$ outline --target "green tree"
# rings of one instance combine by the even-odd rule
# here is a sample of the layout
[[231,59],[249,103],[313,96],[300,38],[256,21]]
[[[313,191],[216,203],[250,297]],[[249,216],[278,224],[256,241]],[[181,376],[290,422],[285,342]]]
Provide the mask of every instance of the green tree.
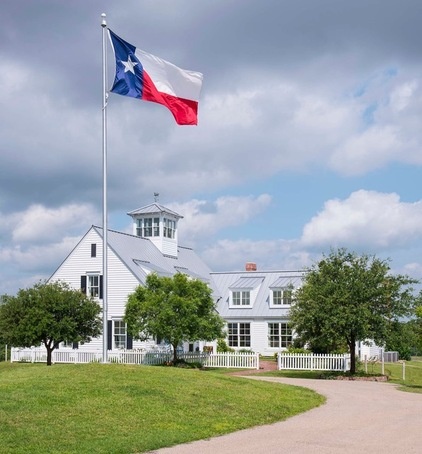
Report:
[[[6,354],[6,343],[3,339],[2,333],[0,330],[0,362],[5,360]],[[5,303],[8,297],[8,295],[4,294],[5,295],[0,295],[0,306]],[[10,350],[10,348],[8,345],[7,349]]]
[[27,347],[44,345],[47,351],[47,365],[51,365],[52,353],[62,341],[75,342],[86,342],[101,334],[102,321],[99,315],[101,311],[99,304],[78,290],[71,289],[68,285],[62,282],[55,282],[51,283],[41,282],[31,288],[19,290],[16,296],[7,297],[6,302],[0,306],[0,330],[4,342],[15,347]]
[[419,297],[418,305],[415,310],[416,318],[412,319],[409,323],[411,323],[415,334],[415,344],[414,349],[412,353],[418,356],[422,355],[422,298],[422,292],[420,292]]
[[419,282],[404,275],[390,275],[388,262],[369,255],[359,255],[342,248],[332,252],[309,268],[304,277],[303,285],[295,294],[295,300],[290,312],[292,327],[304,342],[315,343],[319,345],[336,346],[346,344],[351,356],[351,373],[356,373],[356,342],[372,339],[380,345],[384,344],[392,329],[393,322],[397,322],[400,318],[411,314],[415,301],[411,285]]
[[393,321],[391,324],[391,330],[386,340],[385,349],[388,351],[397,351],[401,360],[411,360],[411,356],[417,349],[417,333],[416,333],[414,321],[406,321],[408,322],[400,321]]
[[151,274],[147,276],[145,287],[139,285],[133,294],[129,295],[124,319],[127,324],[129,334],[136,339],[145,340],[151,337],[163,338],[173,346],[173,362],[177,363],[177,346],[184,341],[204,340],[210,341],[222,336],[224,322],[216,310],[211,291],[207,284],[197,279],[191,279],[181,273],[177,273],[172,277],[160,277],[155,274]]

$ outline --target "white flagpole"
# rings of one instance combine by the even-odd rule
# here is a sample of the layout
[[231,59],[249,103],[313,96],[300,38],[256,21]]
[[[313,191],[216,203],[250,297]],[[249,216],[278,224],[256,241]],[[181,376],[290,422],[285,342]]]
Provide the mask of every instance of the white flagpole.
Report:
[[103,363],[108,363],[107,352],[107,346],[108,335],[107,331],[108,309],[108,302],[107,298],[108,294],[108,275],[107,252],[108,246],[107,235],[108,231],[107,220],[107,71],[107,50],[106,46],[107,42],[107,32],[106,13],[101,14],[102,38],[102,52],[103,72],[102,76],[103,80],[102,117],[102,140],[103,162],[103,246],[103,360],[102,358]]

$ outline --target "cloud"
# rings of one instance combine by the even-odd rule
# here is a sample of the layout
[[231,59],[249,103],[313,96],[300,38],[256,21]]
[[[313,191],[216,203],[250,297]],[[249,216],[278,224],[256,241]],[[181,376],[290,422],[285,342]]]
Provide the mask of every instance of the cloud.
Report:
[[257,264],[257,270],[301,270],[311,263],[311,255],[305,250],[301,248],[297,241],[291,241],[280,239],[255,241],[250,239],[230,240],[227,239],[223,240],[219,240],[202,251],[202,256],[212,269],[218,271],[244,271],[246,262],[253,262]]
[[401,246],[409,246],[414,240],[422,238],[422,201],[411,203],[401,202],[399,196],[394,193],[387,194],[374,191],[360,190],[352,193],[346,200],[333,199],[326,202],[322,211],[315,216],[304,226],[301,241],[304,247],[357,246],[361,248],[366,247],[372,249],[383,249]]
[[14,293],[19,288],[28,286],[39,280],[48,278],[75,246],[82,236],[88,229],[92,223],[92,219],[98,216],[97,211],[90,205],[76,205],[72,204],[53,209],[40,205],[32,205],[23,211],[0,215],[0,232],[1,236],[0,249],[0,268],[2,272],[2,289],[0,293]]
[[200,239],[205,239],[226,228],[244,224],[245,222],[261,213],[270,206],[271,198],[268,194],[262,194],[258,197],[250,196],[226,196],[218,198],[215,202],[209,202],[195,199],[184,203],[172,203],[168,205],[169,208],[183,215],[184,219],[179,222],[179,231],[180,239],[184,245],[187,243],[193,244]]
[[8,216],[3,216],[0,225],[2,230],[7,228],[11,230],[11,236],[12,242],[17,244],[30,243],[50,243],[58,240],[63,237],[63,232],[80,231],[85,227],[92,225],[92,219],[98,216],[95,209],[90,205],[80,205],[73,204],[60,207],[56,209],[46,207],[42,205],[32,205],[27,209],[21,212],[14,213]]

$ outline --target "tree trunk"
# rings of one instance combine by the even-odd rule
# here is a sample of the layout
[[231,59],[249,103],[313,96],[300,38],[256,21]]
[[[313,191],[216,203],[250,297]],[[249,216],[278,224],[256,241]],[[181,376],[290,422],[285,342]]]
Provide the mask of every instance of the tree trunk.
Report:
[[178,344],[173,345],[173,364],[175,365],[177,362],[177,348]]
[[350,372],[352,375],[356,373],[356,342],[354,337],[352,336],[351,342],[349,343],[350,359],[351,363]]
[[46,345],[47,353],[47,366],[51,366],[52,364],[52,356],[53,348],[49,347],[51,346]]

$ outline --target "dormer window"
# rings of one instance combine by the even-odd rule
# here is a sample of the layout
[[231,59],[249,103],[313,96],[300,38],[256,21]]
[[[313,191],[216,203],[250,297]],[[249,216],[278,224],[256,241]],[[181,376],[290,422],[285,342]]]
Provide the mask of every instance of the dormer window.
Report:
[[292,301],[292,292],[293,292],[292,288],[273,288],[272,291],[272,298],[271,303],[273,306],[290,305],[291,305]]
[[245,290],[243,291],[232,291],[232,305],[235,306],[250,306],[250,292],[249,290]]
[[230,300],[229,305],[233,308],[251,308],[257,296],[260,287],[264,278],[261,276],[255,276],[253,277],[241,277],[230,286]]

